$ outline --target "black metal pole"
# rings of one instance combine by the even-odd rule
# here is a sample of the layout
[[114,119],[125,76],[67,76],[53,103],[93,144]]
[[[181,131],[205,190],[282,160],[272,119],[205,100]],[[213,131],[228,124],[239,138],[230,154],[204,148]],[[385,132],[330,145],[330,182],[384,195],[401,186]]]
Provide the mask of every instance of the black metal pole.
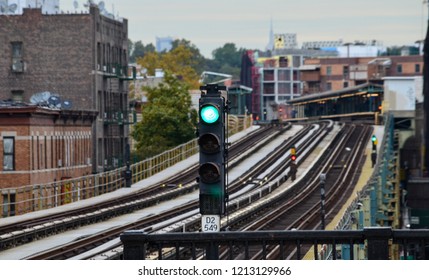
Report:
[[207,245],[206,250],[206,259],[209,260],[219,260],[219,250],[218,245],[211,242],[211,243]]
[[326,175],[322,173],[320,176],[320,183],[321,201],[321,229],[324,230],[325,230],[325,185]]
[[[424,46],[423,53],[424,51],[423,60],[423,92],[424,100],[423,104],[424,120],[423,122],[424,126],[424,143],[425,151],[422,165],[424,170],[428,169],[429,159],[429,19],[428,24],[426,36],[424,42]],[[428,5],[429,8],[429,2]]]
[[130,145],[128,144],[126,144],[125,156],[126,162],[126,168],[124,172],[125,181],[125,185],[127,188],[131,187],[132,183],[132,172],[130,168]]

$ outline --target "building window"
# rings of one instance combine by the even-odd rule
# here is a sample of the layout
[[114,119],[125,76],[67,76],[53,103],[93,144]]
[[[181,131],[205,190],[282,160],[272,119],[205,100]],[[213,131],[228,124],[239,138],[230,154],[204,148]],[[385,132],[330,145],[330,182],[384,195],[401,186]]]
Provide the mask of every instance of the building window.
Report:
[[343,77],[344,79],[348,79],[349,75],[349,66],[345,65],[347,66],[343,66]]
[[332,90],[332,83],[328,82],[326,85],[326,90],[328,91]]
[[328,76],[332,75],[332,66],[327,66],[327,74]]
[[3,170],[8,171],[15,170],[14,157],[15,152],[14,141],[14,137],[4,137],[3,140]]
[[15,90],[11,92],[12,94],[12,100],[16,102],[23,102],[23,97],[24,91],[20,90]]
[[415,71],[416,73],[420,73],[421,72],[420,68],[420,64],[415,64]]
[[343,82],[343,88],[345,88],[349,87],[349,83],[347,82]]
[[23,46],[22,42],[12,42],[12,71],[15,72],[23,72],[24,68],[23,59]]
[[397,73],[402,73],[402,66],[403,65],[399,64],[397,66]]

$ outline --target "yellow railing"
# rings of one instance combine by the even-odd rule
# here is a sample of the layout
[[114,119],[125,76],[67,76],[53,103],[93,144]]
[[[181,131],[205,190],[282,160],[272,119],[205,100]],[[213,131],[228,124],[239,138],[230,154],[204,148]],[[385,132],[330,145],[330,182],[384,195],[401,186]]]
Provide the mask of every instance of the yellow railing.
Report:
[[[21,187],[1,189],[2,193],[0,197],[0,205],[2,205],[2,212],[1,216],[5,217],[24,214],[30,212],[47,209],[93,197],[111,192],[126,186],[123,174],[125,166],[111,171],[70,179],[43,184],[25,186]],[[131,165],[133,183],[143,180],[165,169],[198,153],[199,149],[196,138],[193,140],[153,157]],[[247,116],[243,117],[229,116],[228,125],[229,135],[239,132],[251,126],[251,117]]]

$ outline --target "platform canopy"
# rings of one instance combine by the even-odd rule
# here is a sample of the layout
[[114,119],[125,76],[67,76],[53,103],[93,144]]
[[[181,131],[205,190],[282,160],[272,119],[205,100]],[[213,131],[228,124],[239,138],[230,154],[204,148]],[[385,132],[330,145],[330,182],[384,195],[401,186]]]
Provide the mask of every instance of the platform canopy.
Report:
[[361,95],[371,93],[379,93],[383,92],[383,86],[378,84],[370,83],[365,83],[360,85],[346,88],[339,90],[333,91],[329,91],[318,93],[305,95],[297,98],[287,101],[288,104],[293,105],[298,105],[307,103],[318,102],[325,100],[336,98],[343,98],[357,95]]

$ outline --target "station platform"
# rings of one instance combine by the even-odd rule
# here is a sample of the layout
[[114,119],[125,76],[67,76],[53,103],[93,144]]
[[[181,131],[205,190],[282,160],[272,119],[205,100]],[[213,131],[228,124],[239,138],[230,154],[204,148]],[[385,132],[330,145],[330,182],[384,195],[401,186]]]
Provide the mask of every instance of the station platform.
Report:
[[[342,207],[338,214],[334,216],[330,222],[326,225],[325,230],[335,230],[347,209],[351,204],[355,198],[358,192],[362,191],[365,186],[369,180],[374,170],[372,166],[371,157],[372,147],[372,143],[371,138],[366,147],[364,157],[365,155],[365,160],[364,164],[362,168],[361,174],[354,188],[353,193],[348,199],[346,203]],[[384,135],[384,126],[379,125],[375,125],[373,133],[378,139],[378,143],[382,143]],[[305,260],[314,260],[313,249],[312,247],[307,254],[302,258]],[[380,145],[377,145],[377,153],[379,153]]]
[[[372,166],[371,158],[372,146],[371,138],[366,146],[365,153],[365,161],[363,166],[362,171],[357,183],[354,188],[353,193],[354,195],[350,196],[339,212],[326,227],[327,230],[334,230],[340,220],[344,214],[346,210],[355,198],[357,193],[361,191],[365,186],[369,180],[374,170]],[[374,126],[374,130],[373,134],[378,138],[378,143],[382,143],[383,138],[384,134],[384,126]],[[377,145],[377,153],[379,153],[380,145]]]

